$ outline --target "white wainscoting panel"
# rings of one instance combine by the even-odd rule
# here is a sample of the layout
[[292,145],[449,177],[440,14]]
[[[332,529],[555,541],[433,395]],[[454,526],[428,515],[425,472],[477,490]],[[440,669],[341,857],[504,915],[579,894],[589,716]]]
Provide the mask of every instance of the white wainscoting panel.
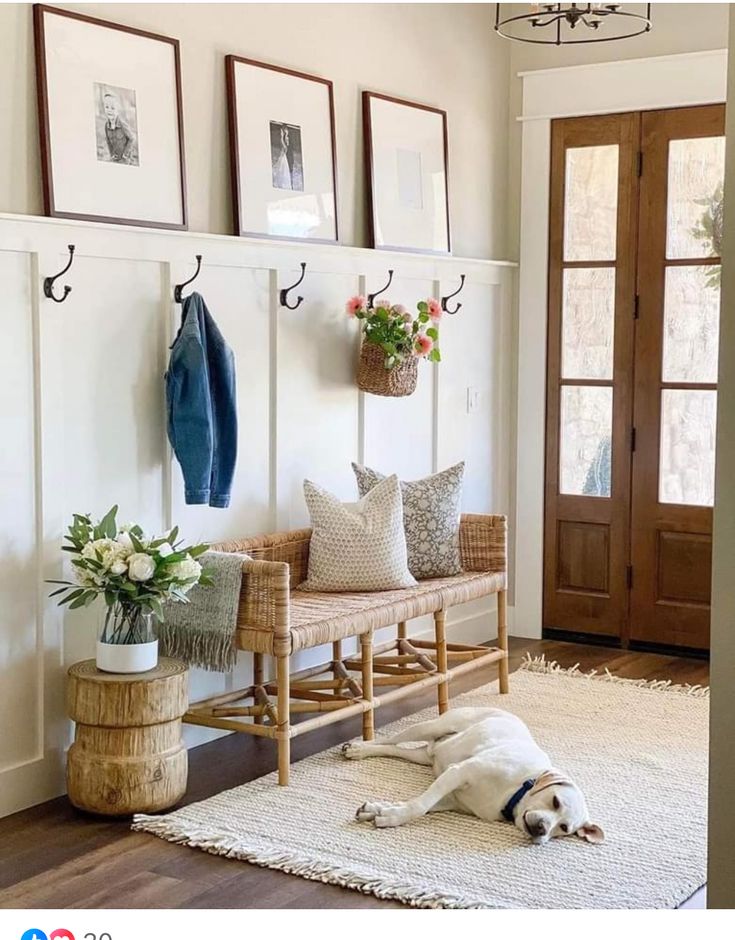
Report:
[[0,497],[0,558],[0,661],[2,668],[0,683],[0,775],[24,763],[36,760],[43,753],[42,720],[43,692],[41,661],[42,637],[39,627],[35,486],[35,416],[33,315],[31,277],[32,257],[26,252],[0,251],[0,279],[6,296],[0,307],[0,368],[3,390],[0,400],[0,418],[3,440]]
[[[176,523],[186,541],[209,541],[307,525],[302,483],[306,476],[348,501],[357,495],[350,461],[363,461],[383,472],[415,479],[464,458],[467,462],[466,511],[509,511],[510,435],[508,421],[511,293],[515,266],[505,263],[264,241],[0,215],[0,279],[4,292],[0,357],[5,391],[1,403],[3,450],[0,475],[0,816],[63,792],[64,755],[72,735],[63,700],[66,667],[93,654],[98,612],[59,610],[45,581],[69,573],[60,551],[63,533],[74,512],[102,513],[117,502],[121,521],[137,521],[156,534]],[[193,275],[195,254],[203,254],[201,273],[189,290],[199,290],[234,353],[237,373],[238,459],[229,509],[185,505],[182,476],[167,441],[164,374],[182,310],[172,302],[172,286]],[[343,312],[346,298],[384,284],[388,267],[396,271],[389,298],[406,305],[454,289],[462,272],[467,278],[461,313],[442,320],[442,365],[420,362],[418,390],[406,399],[383,399],[358,392],[355,382],[360,327]],[[450,613],[454,639],[489,639],[495,635],[491,601],[478,601]],[[242,653],[232,675],[191,670],[191,700],[249,683],[252,657]],[[68,244],[76,244],[74,264],[55,289],[69,283],[73,291],[62,305],[43,297],[42,279],[65,266]],[[279,305],[279,289],[297,279],[301,260],[307,262],[306,278],[290,298],[305,297],[295,311]],[[296,658],[295,668],[329,659],[329,650],[308,650]],[[187,727],[185,738],[191,746],[216,733]],[[426,631],[432,623],[425,617],[413,630]],[[468,411],[467,387],[477,392]]]
[[[435,437],[434,432],[434,393],[435,371],[431,364],[423,361],[418,363],[418,379],[416,391],[410,396],[395,398],[364,395],[364,463],[384,474],[397,473],[401,479],[416,479],[431,473],[434,468]],[[433,281],[422,278],[401,277],[397,275],[384,295],[393,303],[401,303],[414,313],[416,303],[433,295],[435,285]]]
[[[345,314],[345,300],[358,292],[358,278],[355,274],[309,271],[308,278],[296,291],[306,298],[295,311],[280,306],[276,308],[278,377],[277,382],[277,450],[278,530],[308,526],[308,516],[303,497],[303,479],[308,478],[346,500],[355,499],[356,489],[350,462],[359,458],[358,390],[353,379],[359,342],[359,325]],[[296,271],[284,271],[281,282],[287,284],[296,279]]]
[[[146,532],[157,533],[164,527],[163,414],[161,407],[161,377],[165,346],[160,265],[153,262],[87,257],[80,253],[74,260],[74,289],[65,303],[43,313],[61,318],[61,343],[57,348],[64,381],[59,389],[47,388],[47,394],[59,397],[61,412],[62,459],[58,500],[62,518],[70,522],[74,512],[84,512],[96,519],[117,503],[119,522],[138,521]],[[67,665],[94,654],[98,616],[97,604],[84,610],[64,611],[64,661]],[[71,579],[71,564],[64,565],[63,576]]]

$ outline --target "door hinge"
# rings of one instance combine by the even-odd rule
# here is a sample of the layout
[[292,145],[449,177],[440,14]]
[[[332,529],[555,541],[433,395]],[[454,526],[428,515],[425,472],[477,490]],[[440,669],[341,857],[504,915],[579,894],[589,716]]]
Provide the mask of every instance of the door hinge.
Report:
[[640,305],[640,296],[637,292],[634,299],[634,304],[633,317],[636,321],[639,317]]
[[628,590],[632,589],[633,585],[633,567],[629,564],[626,569],[626,584]]
[[637,176],[640,178],[643,172],[643,150],[639,150],[637,156]]
[[634,426],[631,430],[631,452],[635,452],[636,448],[636,429]]

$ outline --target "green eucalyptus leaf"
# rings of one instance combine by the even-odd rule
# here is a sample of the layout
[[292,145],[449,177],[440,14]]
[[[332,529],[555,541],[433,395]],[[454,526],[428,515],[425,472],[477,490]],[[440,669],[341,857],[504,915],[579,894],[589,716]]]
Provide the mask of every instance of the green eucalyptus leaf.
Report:
[[99,529],[103,532],[103,537],[114,538],[117,534],[116,515],[118,510],[118,506],[114,505],[99,522]]
[[135,552],[145,552],[145,548],[141,542],[136,534],[135,535],[132,528],[128,533]]

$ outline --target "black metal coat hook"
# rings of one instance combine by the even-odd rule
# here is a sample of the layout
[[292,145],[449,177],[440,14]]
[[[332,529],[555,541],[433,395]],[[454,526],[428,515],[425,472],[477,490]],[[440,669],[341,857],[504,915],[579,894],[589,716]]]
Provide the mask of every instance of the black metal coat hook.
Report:
[[65,285],[63,289],[63,297],[56,297],[53,292],[53,286],[55,281],[69,270],[73,261],[75,246],[72,244],[68,246],[69,256],[69,260],[65,267],[56,275],[44,278],[43,286],[44,294],[46,297],[58,303],[63,302],[71,291],[72,289],[69,285]]
[[279,293],[280,305],[285,307],[290,310],[294,310],[298,308],[304,299],[301,295],[297,296],[297,300],[293,305],[288,303],[288,296],[289,292],[297,287],[304,280],[306,268],[306,262],[300,262],[301,271],[301,275],[295,283],[286,288],[282,288]]
[[394,271],[390,268],[388,272],[389,275],[387,283],[379,290],[374,293],[368,294],[367,303],[367,308],[373,310],[375,298],[387,290],[390,286],[392,282]]
[[194,281],[200,273],[202,259],[202,255],[198,254],[194,257],[196,257],[197,266],[194,275],[186,281],[180,284],[175,285],[174,292],[174,299],[176,303],[183,303],[182,293],[183,289]]
[[465,280],[465,276],[463,273],[460,277],[460,285],[457,290],[441,298],[441,307],[443,311],[451,315],[455,314],[462,308],[462,303],[458,302],[453,310],[450,310],[447,304],[448,301],[460,293],[464,286]]

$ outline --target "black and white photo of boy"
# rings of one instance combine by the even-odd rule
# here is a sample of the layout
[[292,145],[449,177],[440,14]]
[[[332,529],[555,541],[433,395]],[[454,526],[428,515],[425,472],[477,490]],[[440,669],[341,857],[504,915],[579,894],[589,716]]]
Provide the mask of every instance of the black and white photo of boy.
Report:
[[299,191],[304,192],[304,187],[301,136],[301,127],[276,121],[270,121],[270,137],[272,172],[272,184],[275,189]]
[[110,162],[139,167],[138,131],[137,124],[136,94],[134,90],[94,82],[96,140],[97,160],[104,162]]

